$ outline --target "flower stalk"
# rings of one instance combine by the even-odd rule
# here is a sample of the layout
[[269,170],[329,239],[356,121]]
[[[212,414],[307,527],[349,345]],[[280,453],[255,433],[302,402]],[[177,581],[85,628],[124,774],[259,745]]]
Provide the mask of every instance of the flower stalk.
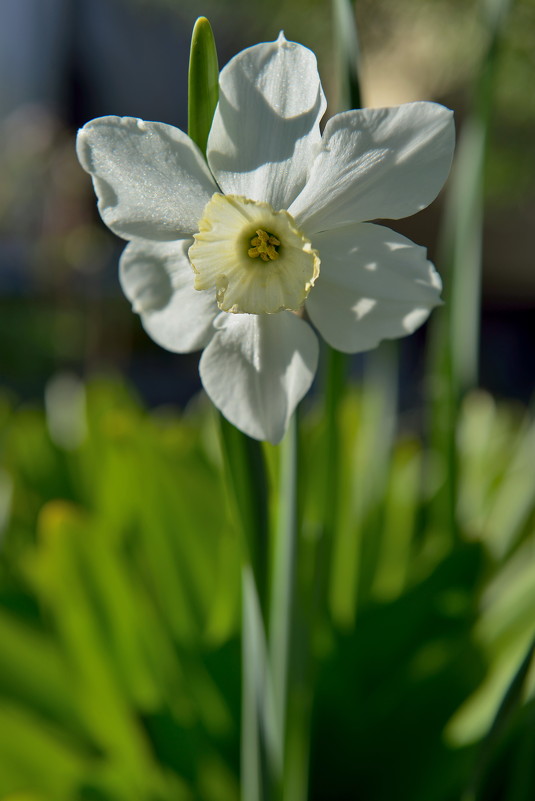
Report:
[[219,415],[221,441],[234,519],[242,536],[244,564],[250,565],[262,614],[265,618],[267,606],[268,547],[269,528],[268,523],[268,500],[266,468],[261,444],[242,433],[223,417]]
[[289,676],[292,654],[292,645],[295,626],[297,553],[299,532],[298,509],[298,417],[296,413],[290,422],[288,431],[280,447],[280,456],[279,505],[277,527],[275,534],[270,610],[270,660],[273,678],[276,720],[282,752],[286,754],[286,745],[289,680]]

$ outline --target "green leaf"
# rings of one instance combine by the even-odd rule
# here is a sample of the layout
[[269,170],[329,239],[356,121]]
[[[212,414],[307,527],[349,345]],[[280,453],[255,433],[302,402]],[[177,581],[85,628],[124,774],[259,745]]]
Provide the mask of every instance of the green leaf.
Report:
[[335,53],[337,57],[338,77],[338,110],[357,109],[362,105],[359,75],[359,49],[357,29],[353,0],[333,0],[333,17],[335,40]]
[[4,798],[4,794],[15,793],[24,789],[46,794],[47,799],[53,798],[57,801],[68,801],[73,798],[78,783],[83,776],[84,766],[83,754],[74,738],[69,742],[60,731],[55,729],[31,709],[22,709],[6,700],[0,704],[0,797]]
[[522,699],[535,652],[535,639],[532,640],[522,661],[514,675],[498,709],[491,727],[481,747],[479,758],[475,764],[472,780],[466,792],[463,797],[463,801],[474,801],[481,797],[480,793],[487,771],[491,767],[496,748],[501,739],[515,712],[522,703]]
[[191,139],[197,144],[204,155],[206,155],[206,147],[209,133],[218,99],[219,86],[218,81],[219,72],[217,54],[214,37],[210,23],[205,17],[200,17],[196,22],[192,35],[190,54],[188,85],[188,133]]

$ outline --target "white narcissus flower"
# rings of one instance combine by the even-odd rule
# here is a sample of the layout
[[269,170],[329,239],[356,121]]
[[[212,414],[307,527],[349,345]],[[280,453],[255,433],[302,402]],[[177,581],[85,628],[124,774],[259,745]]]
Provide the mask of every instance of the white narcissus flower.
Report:
[[207,162],[187,134],[167,124],[106,116],[89,122],[78,134],[77,151],[82,167],[92,175],[103,220],[115,233],[129,241],[120,260],[120,282],[149,335],[164,348],[181,354],[203,348],[199,371],[206,392],[227,419],[251,437],[276,443],[281,440],[293,411],[310,386],[317,368],[318,340],[302,311],[330,346],[350,354],[374,348],[382,339],[399,337],[413,332],[439,302],[441,282],[424,249],[389,229],[365,220],[406,217],[426,207],[437,195],[449,172],[454,144],[452,112],[437,103],[417,102],[391,108],[353,110],[333,116],[321,134],[319,125],[326,106],[313,52],[281,35],[276,42],[258,44],[237,54],[221,72],[219,101],[208,140]]

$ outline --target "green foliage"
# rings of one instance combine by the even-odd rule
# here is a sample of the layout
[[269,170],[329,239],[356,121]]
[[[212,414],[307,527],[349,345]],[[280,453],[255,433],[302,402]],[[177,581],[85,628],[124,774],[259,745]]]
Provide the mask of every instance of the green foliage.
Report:
[[[39,801],[100,801],[188,799],[234,801],[238,796],[240,654],[239,641],[240,540],[229,522],[215,421],[208,411],[147,413],[121,383],[94,382],[86,390],[85,434],[79,443],[57,445],[51,437],[51,417],[34,408],[0,404],[0,434],[5,492],[0,492],[5,527],[0,563],[0,798]],[[313,798],[343,799],[358,794],[369,800],[450,801],[477,780],[481,799],[493,798],[490,788],[499,765],[503,796],[527,801],[534,786],[529,748],[533,738],[531,686],[527,670],[492,739],[492,760],[483,759],[479,747],[532,640],[535,575],[532,558],[535,495],[527,468],[535,436],[535,427],[521,408],[497,405],[484,393],[467,397],[457,429],[461,463],[458,540],[439,524],[431,509],[444,475],[444,465],[414,435],[394,436],[385,394],[370,382],[365,390],[348,394],[341,407],[340,459],[343,465],[329,592],[332,629],[320,624],[314,643],[322,662],[313,726]],[[306,544],[299,558],[300,581],[305,584],[322,512],[322,424],[311,415],[303,420],[302,453]],[[276,448],[267,452],[273,487],[279,470]]]
[[148,417],[122,385],[94,384],[87,393],[87,436],[80,446],[68,452],[52,442],[42,412],[22,408],[5,420],[3,434],[4,461],[15,488],[2,556],[0,634],[4,650],[0,665],[0,795],[31,789],[46,799],[222,799],[235,797],[235,758],[238,727],[235,717],[239,679],[236,638],[239,583],[237,544],[229,528],[213,436],[192,422],[176,420],[173,416]]
[[[239,795],[241,533],[233,523],[241,520],[252,535],[263,532],[261,553],[251,555],[264,565],[271,545],[271,587],[262,587],[261,599],[277,593],[277,553],[296,520],[301,536],[296,548],[299,609],[279,638],[282,675],[288,650],[311,651],[320,667],[318,677],[307,675],[306,655],[293,668],[287,690],[291,705],[308,722],[313,685],[311,801],[361,798],[370,801],[531,801],[535,795],[535,716],[533,654],[535,592],[533,463],[535,424],[525,410],[474,392],[463,398],[462,389],[475,385],[482,187],[491,88],[514,136],[501,123],[491,137],[487,169],[491,196],[500,187],[521,197],[533,171],[515,142],[529,140],[526,125],[533,119],[523,69],[532,55],[533,1],[515,4],[512,31],[502,42],[505,73],[496,78],[494,41],[469,24],[476,4],[438,0],[432,8],[421,0],[364,0],[357,8],[376,51],[384,56],[403,35],[414,47],[414,21],[445,42],[426,85],[436,94],[462,86],[485,58],[474,93],[477,136],[468,130],[452,207],[443,268],[456,257],[462,278],[448,307],[465,320],[449,326],[458,340],[457,362],[471,355],[467,381],[455,360],[442,365],[443,343],[432,356],[439,389],[454,380],[456,391],[434,410],[435,435],[428,445],[415,433],[398,433],[392,351],[382,348],[371,380],[345,394],[345,361],[331,353],[325,415],[303,417],[298,450],[286,464],[278,449],[249,442],[223,422],[223,444],[234,473],[230,504],[214,418],[208,410],[146,412],[128,388],[118,382],[93,382],[83,391],[65,382],[47,396],[47,412],[0,399],[0,801],[236,801]],[[280,27],[300,41],[325,40],[328,8],[318,0],[308,4],[307,28],[303,31],[303,3],[261,2],[255,6],[240,0],[230,18],[253,21],[263,38],[275,37]],[[202,22],[193,45],[190,132],[203,150],[216,99],[217,60],[210,29]],[[35,352],[50,373],[56,338],[65,357],[79,346],[82,330],[74,317],[55,314],[52,328],[35,316],[21,328],[20,309],[4,305],[7,336],[27,350],[29,331],[35,330]],[[348,35],[348,4],[339,2],[338,37],[345,40],[344,69],[355,70],[355,38]],[[255,503],[256,469],[262,449],[268,460],[271,496]],[[11,358],[6,367],[14,375],[26,361],[37,384],[36,360]],[[296,506],[275,489],[298,481]],[[229,4],[209,2],[227,18]],[[255,688],[269,712],[273,699]],[[501,0],[482,5],[492,10],[509,5]]]

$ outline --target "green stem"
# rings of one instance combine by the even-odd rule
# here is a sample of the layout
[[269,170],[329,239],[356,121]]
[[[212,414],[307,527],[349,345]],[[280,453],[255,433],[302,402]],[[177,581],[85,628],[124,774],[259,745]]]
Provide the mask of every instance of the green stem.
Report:
[[292,637],[295,624],[296,586],[296,559],[298,543],[297,463],[298,453],[298,430],[297,413],[292,419],[281,447],[279,510],[274,552],[273,571],[270,611],[270,658],[272,669],[277,730],[282,754],[286,752],[286,743],[289,673],[291,669]]
[[322,616],[328,599],[333,547],[339,518],[340,474],[340,415],[347,374],[348,356],[329,347],[327,351],[326,381],[325,388],[325,412],[324,469],[322,516],[322,531],[317,547],[316,560],[316,608]]
[[242,535],[244,551],[244,563],[251,566],[264,619],[267,605],[268,547],[268,501],[266,468],[261,444],[245,435],[220,415],[220,428],[222,447],[226,465],[226,473],[235,519]]
[[242,690],[241,777],[242,801],[273,801],[278,797],[282,767],[282,747],[279,739],[275,709],[275,697],[268,654],[266,629],[268,570],[268,511],[267,480],[262,444],[246,436],[220,415],[220,428],[226,475],[237,528],[242,536]]
[[346,356],[331,349],[328,356],[325,414],[326,418],[323,520],[322,535],[314,553],[314,582],[302,586],[299,593],[297,572],[303,543],[299,537],[299,432],[297,421],[293,421],[283,443],[281,457],[279,522],[274,560],[271,629],[271,662],[273,670],[277,719],[284,748],[283,801],[306,801],[308,792],[310,737],[310,726],[317,667],[315,648],[316,626],[325,614],[328,590],[333,540],[338,518],[337,501],[337,488],[339,465],[339,414],[346,374]]
[[242,713],[241,762],[242,766],[241,787],[242,801],[275,801],[281,794],[282,755],[276,718],[273,685],[269,661],[264,622],[254,577],[250,565],[245,564],[242,571]]
[[281,801],[306,801],[308,795],[310,727],[315,672],[312,643],[315,619],[306,603],[306,598],[310,596],[310,586],[299,586],[299,579],[304,582],[304,576],[299,574],[304,542],[300,539],[299,453],[299,418],[296,412],[281,447],[279,514],[275,545],[271,602],[270,651],[278,732],[284,755],[283,780],[280,797]]
[[258,724],[258,713],[256,693],[256,682],[255,669],[256,657],[255,638],[254,634],[256,629],[254,608],[256,604],[254,581],[251,571],[245,565],[242,572],[242,677],[241,688],[242,700],[241,723],[241,801],[262,801],[260,753],[260,728]]

